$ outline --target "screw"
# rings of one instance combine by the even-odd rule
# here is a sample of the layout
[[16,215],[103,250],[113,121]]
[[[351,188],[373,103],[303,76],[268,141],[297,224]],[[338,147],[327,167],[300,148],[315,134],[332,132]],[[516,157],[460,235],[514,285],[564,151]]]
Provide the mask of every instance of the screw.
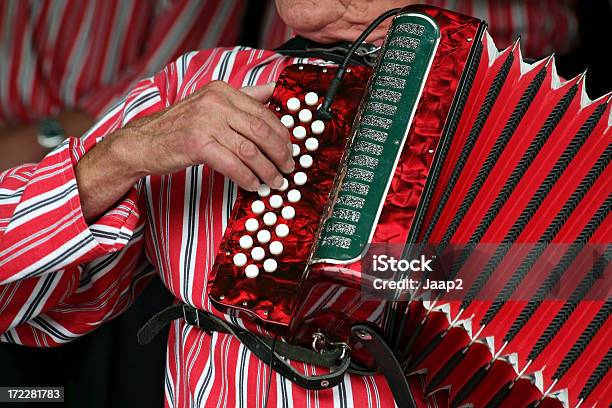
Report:
[[470,38],[467,38],[467,42],[471,42],[472,40],[471,36]]
[[223,296],[222,294],[220,297],[220,300],[224,300],[225,298],[224,294]]
[[301,64],[298,68],[299,70],[303,70],[304,68]]
[[327,72],[327,68],[323,68],[322,72],[325,73]]
[[243,303],[242,301],[242,305],[246,307],[248,304],[245,300]]
[[329,382],[328,380],[325,380],[321,381],[321,386],[323,387],[327,387],[329,386]]
[[356,333],[357,337],[358,337],[362,340],[368,341],[372,339],[371,335],[365,331],[363,330],[358,330]]

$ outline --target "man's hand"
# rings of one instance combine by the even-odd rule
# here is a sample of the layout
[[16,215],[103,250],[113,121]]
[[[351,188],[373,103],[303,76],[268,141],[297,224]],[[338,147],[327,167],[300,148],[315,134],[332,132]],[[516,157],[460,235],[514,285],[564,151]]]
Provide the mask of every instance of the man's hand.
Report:
[[245,189],[252,191],[256,190],[261,180],[273,187],[280,187],[282,180],[281,172],[290,173],[294,168],[288,131],[271,111],[264,106],[274,90],[274,84],[236,90],[224,82],[215,81],[208,84],[188,98],[158,113],[134,122],[109,136],[87,153],[77,166],[77,181],[85,219],[90,223],[122,197],[137,180],[147,175],[169,174],[193,165],[204,164],[229,177]]

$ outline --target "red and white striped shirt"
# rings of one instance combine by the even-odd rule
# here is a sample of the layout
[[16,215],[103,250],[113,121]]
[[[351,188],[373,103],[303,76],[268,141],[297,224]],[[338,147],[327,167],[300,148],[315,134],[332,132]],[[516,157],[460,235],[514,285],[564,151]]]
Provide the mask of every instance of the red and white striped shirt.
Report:
[[[36,165],[25,165],[0,174],[0,334],[0,341],[43,347],[59,345],[91,331],[123,312],[156,273],[176,298],[204,310],[212,310],[206,291],[208,277],[235,198],[236,188],[233,183],[204,165],[191,167],[170,176],[148,176],[132,188],[119,203],[89,227],[82,217],[74,170],[78,160],[101,139],[132,120],[161,110],[186,97],[211,80],[223,80],[236,87],[266,83],[276,80],[283,67],[303,60],[284,57],[273,52],[238,47],[185,54],[154,77],[139,82],[121,103],[114,107],[81,139],[71,138]],[[323,407],[348,406],[390,407],[395,404],[383,376],[347,376],[338,388],[317,392],[304,390],[272,372],[235,338],[222,334],[207,335],[198,329],[177,320],[171,327],[168,345],[165,390],[167,407],[240,406],[246,407],[273,406]],[[306,374],[324,373],[323,369],[297,362],[294,366]],[[245,325],[239,318],[224,316],[235,324]]]
[[240,37],[242,19],[248,3],[241,0],[110,0],[98,1],[64,0],[45,1],[31,0],[3,0],[0,6],[0,121],[31,121],[55,115],[63,109],[80,109],[97,118],[140,80],[161,70],[166,64],[188,51],[235,45]]

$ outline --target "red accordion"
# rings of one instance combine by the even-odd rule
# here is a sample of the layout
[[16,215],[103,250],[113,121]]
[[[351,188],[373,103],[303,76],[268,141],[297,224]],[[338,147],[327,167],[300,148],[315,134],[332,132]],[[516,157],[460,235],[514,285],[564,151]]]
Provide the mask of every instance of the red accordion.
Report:
[[[447,395],[448,406],[566,406],[612,404],[612,295],[610,282],[612,183],[612,119],[609,96],[590,101],[585,92],[583,75],[567,81],[558,77],[552,57],[534,63],[523,60],[518,42],[499,52],[480,20],[432,7],[414,5],[396,14],[375,68],[350,65],[335,95],[329,121],[317,119],[317,110],[336,73],[336,67],[305,64],[289,66],[279,77],[270,107],[291,131],[297,169],[278,192],[263,185],[257,193],[240,191],[207,288],[217,310],[254,322],[290,344],[319,348],[339,342],[347,343],[354,361],[365,367],[375,367],[375,359],[350,336],[353,325],[364,324],[376,330],[392,349],[407,378],[420,378],[410,383],[417,406],[425,405],[430,395]],[[407,270],[372,271],[381,256],[402,261]],[[397,283],[412,277],[417,284],[397,290]]]

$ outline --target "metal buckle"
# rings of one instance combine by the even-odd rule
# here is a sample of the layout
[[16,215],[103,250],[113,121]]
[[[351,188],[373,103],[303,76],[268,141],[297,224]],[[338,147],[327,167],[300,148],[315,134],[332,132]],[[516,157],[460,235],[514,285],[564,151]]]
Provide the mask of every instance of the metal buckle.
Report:
[[312,339],[313,337],[312,346],[313,350],[321,354],[325,349],[334,349],[341,348],[342,350],[340,355],[337,359],[341,360],[345,358],[347,353],[350,349],[350,347],[347,343],[343,342],[329,342],[326,337],[322,332],[318,331],[312,334]]
[[[183,317],[186,323],[193,326],[200,327],[199,315],[197,309],[189,305],[185,304],[182,309],[183,309]],[[194,315],[194,319],[192,319],[188,318],[188,310],[191,309]]]

